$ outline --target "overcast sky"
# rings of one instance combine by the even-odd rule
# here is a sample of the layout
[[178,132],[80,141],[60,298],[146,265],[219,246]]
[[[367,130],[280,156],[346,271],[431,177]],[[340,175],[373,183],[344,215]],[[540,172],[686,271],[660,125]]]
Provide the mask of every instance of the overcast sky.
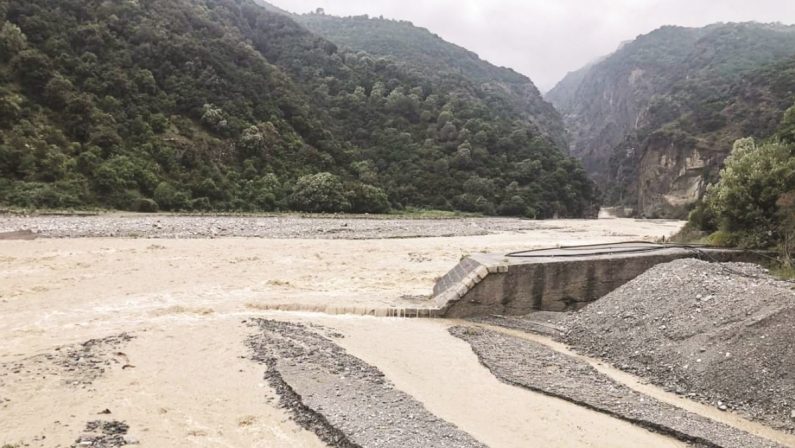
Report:
[[795,23],[795,0],[423,0],[269,0],[274,4],[288,11],[303,13],[322,7],[329,14],[346,16],[364,14],[412,21],[416,25],[427,28],[447,40],[473,51],[494,64],[510,67],[530,77],[544,91],[550,89],[568,72],[577,69],[598,57],[612,52],[622,42],[666,24],[697,26],[723,21],[749,21]]

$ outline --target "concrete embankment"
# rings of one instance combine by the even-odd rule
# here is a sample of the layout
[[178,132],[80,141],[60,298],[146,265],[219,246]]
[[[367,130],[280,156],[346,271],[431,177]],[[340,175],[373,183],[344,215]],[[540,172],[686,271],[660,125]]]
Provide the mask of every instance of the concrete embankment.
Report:
[[571,248],[559,248],[506,255],[500,254],[476,254],[464,259],[435,284],[433,301],[439,316],[458,318],[493,315],[523,315],[535,311],[557,311],[576,310],[600,298],[656,265],[683,258],[701,258],[711,261],[757,261],[762,258],[758,253],[736,250],[704,248],[674,247],[642,242]]

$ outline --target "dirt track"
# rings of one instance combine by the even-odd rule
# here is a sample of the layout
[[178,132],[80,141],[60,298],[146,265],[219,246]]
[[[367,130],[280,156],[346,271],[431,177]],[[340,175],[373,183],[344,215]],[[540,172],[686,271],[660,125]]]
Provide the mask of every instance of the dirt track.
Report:
[[[242,321],[255,317],[320,324],[344,336],[334,341],[353,356],[380,370],[396,389],[418,400],[431,414],[455,426],[479,442],[492,447],[525,447],[528,443],[552,447],[682,446],[678,441],[576,405],[503,384],[482,366],[468,345],[448,334],[446,322],[261,311],[278,304],[298,305],[307,310],[341,306],[351,309],[416,306],[428,295],[435,279],[456,263],[462,255],[477,251],[506,251],[558,244],[590,243],[665,236],[677,230],[680,222],[594,221],[517,222],[526,227],[471,236],[365,240],[229,238],[187,240],[99,238],[0,241],[0,382],[18,370],[14,380],[0,383],[0,414],[5,425],[0,444],[25,442],[31,446],[71,446],[91,421],[117,421],[129,426],[125,435],[146,446],[324,447],[317,435],[300,427],[279,404],[279,397],[264,378],[265,366],[252,361],[245,342],[253,333]],[[60,366],[45,365],[44,370],[31,370],[35,359],[79,346],[84,341],[125,333],[134,336],[99,362],[104,371],[89,384],[68,384]],[[450,228],[467,227],[465,221],[446,221]],[[0,231],[24,230],[19,222]],[[389,220],[378,224],[389,229]],[[404,222],[390,224],[400,229]]]

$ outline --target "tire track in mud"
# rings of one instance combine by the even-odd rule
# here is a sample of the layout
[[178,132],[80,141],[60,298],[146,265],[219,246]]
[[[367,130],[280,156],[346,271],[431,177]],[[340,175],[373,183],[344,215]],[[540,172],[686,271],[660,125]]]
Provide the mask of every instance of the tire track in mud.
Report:
[[310,328],[304,325],[264,319],[253,319],[246,322],[257,331],[247,341],[253,354],[252,359],[267,366],[265,377],[280,395],[280,404],[290,410],[295,421],[304,428],[314,431],[323,441],[334,447],[346,448],[375,446],[389,448],[429,447],[484,448],[483,444],[453,425],[433,415],[418,401],[393,386],[378,369],[349,354],[329,338],[343,337],[337,333],[319,334],[325,329],[314,325]]
[[754,435],[681,409],[635,391],[599,372],[588,364],[538,343],[482,328],[467,326],[456,326],[449,329],[450,334],[469,343],[482,364],[503,382],[559,398],[593,410],[607,414],[659,433],[668,435],[697,447],[716,448],[785,448],[780,444]]

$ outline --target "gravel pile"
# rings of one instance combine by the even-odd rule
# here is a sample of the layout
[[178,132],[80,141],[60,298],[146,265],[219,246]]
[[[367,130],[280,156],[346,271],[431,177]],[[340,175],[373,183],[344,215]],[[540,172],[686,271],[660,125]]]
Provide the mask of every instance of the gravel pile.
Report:
[[295,421],[303,427],[314,432],[330,446],[347,448],[362,447],[407,448],[417,447],[482,448],[482,444],[455,426],[433,415],[419,402],[407,394],[394,388],[378,369],[349,354],[330,339],[343,336],[335,333],[319,334],[323,327],[310,328],[304,325],[256,318],[249,323],[258,330],[248,341],[253,353],[253,359],[267,365],[265,377],[280,396],[280,404],[290,410]]
[[640,393],[603,375],[585,362],[557,352],[539,343],[480,328],[457,326],[449,330],[451,334],[469,343],[480,360],[492,373],[504,382],[563,399],[574,403],[615,417],[686,442],[695,447],[714,448],[784,448],[778,444],[696,414],[683,410]]
[[130,426],[125,423],[118,421],[106,421],[96,420],[88,423],[83,433],[72,446],[72,448],[86,447],[101,448],[114,448],[129,445],[133,445],[138,444],[137,440],[127,435]]
[[106,371],[114,367],[124,369],[133,367],[124,353],[118,350],[134,337],[126,333],[121,334],[99,339],[93,339],[83,343],[58,347],[51,352],[8,363],[0,363],[0,387],[7,383],[18,381],[24,378],[55,376],[61,377],[64,385],[85,388],[104,375]]
[[618,367],[646,378],[670,391],[713,405],[722,410],[732,410],[780,429],[795,430],[795,293],[791,284],[774,280],[760,267],[748,264],[713,264],[689,258],[657,266],[564,321],[567,331],[562,340],[581,352],[604,359]]
[[114,215],[80,216],[34,216],[0,215],[0,239],[29,239],[35,236],[53,238],[97,237],[166,238],[260,237],[265,238],[354,239],[465,236],[485,235],[498,232],[530,230],[538,226],[533,221],[509,218],[470,218],[430,219],[370,218],[350,216],[328,217],[275,216],[267,217],[231,216]]

